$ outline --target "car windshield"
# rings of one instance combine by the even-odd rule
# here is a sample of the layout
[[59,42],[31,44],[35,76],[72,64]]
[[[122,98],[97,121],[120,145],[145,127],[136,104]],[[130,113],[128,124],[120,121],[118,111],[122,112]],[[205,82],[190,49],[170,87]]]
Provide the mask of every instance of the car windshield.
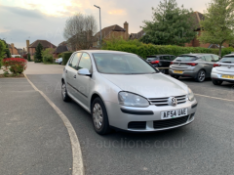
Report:
[[198,58],[194,56],[182,55],[180,56],[179,56],[174,60],[177,61],[194,61]]
[[156,73],[156,70],[154,69],[150,66],[147,63],[137,56],[132,54],[104,53],[94,53],[93,55],[98,71],[102,73],[113,74],[145,74]]
[[220,62],[225,62],[223,63],[228,62],[234,63],[234,56],[232,57],[225,57],[220,60]]

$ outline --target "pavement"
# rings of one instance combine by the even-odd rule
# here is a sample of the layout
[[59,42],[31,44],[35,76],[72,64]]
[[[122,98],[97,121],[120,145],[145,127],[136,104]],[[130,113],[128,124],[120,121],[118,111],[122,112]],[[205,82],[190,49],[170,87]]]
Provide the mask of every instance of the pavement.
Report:
[[[194,174],[208,175],[213,174],[226,175],[233,174],[234,170],[233,164],[234,160],[234,120],[233,116],[234,110],[234,84],[225,83],[221,86],[214,86],[210,80],[200,83],[195,82],[191,79],[180,79],[185,83],[193,90],[199,103],[195,120],[192,124],[181,128],[164,132],[137,134],[132,133],[116,132],[106,136],[101,136],[95,133],[92,124],[91,116],[77,104],[73,102],[66,103],[62,101],[60,93],[60,85],[63,66],[56,65],[45,67],[42,65],[32,65],[34,70],[34,74],[27,74],[30,81],[41,91],[66,115],[73,127],[79,139],[83,156],[86,175],[128,175],[143,174],[145,175],[158,174],[162,175],[175,174],[185,175]],[[0,156],[7,154],[6,158],[0,159],[0,174],[16,174],[21,171],[10,170],[7,173],[8,168],[15,169],[22,167],[27,170],[27,166],[32,171],[22,171],[31,174],[38,174],[32,172],[34,168],[32,160],[37,159],[40,166],[35,166],[35,172],[41,172],[41,174],[53,174],[54,166],[59,167],[65,171],[59,174],[69,174],[69,169],[72,165],[72,155],[70,145],[65,146],[69,139],[69,135],[64,127],[60,118],[54,114],[49,105],[36,92],[37,98],[32,95],[33,99],[23,101],[15,99],[14,94],[18,94],[21,98],[29,98],[28,95],[34,93],[30,86],[24,87],[17,86],[16,91],[24,91],[11,93],[12,99],[10,99],[0,106],[1,111],[10,111],[10,107],[6,108],[1,106],[11,105],[16,106],[20,103],[17,111],[13,110],[11,114],[6,117],[0,118],[0,136],[1,143]],[[11,116],[18,115],[23,107],[24,115],[29,117],[19,121],[30,122],[24,125],[25,130],[33,128],[25,138],[21,132],[11,131],[13,128],[7,127],[7,123],[11,123]],[[43,156],[35,157],[31,156],[30,152],[42,145],[44,138],[56,139],[54,131],[51,127],[55,129],[57,125],[60,128],[56,136],[60,138],[58,142],[64,144],[56,144],[55,139],[49,147],[43,146],[40,152]],[[34,128],[45,126],[46,136],[37,137],[33,132],[44,135]],[[26,114],[26,109],[30,109],[35,105],[33,109],[41,112],[41,116],[33,113]],[[31,138],[35,143],[32,150],[30,144],[26,147],[27,139]],[[14,153],[15,149],[11,148],[12,145],[23,150]],[[2,138],[6,140],[8,136],[12,138],[9,142],[2,141]],[[67,154],[62,156],[58,154],[61,150]],[[48,74],[45,68],[49,68],[53,73]],[[12,87],[8,86],[4,91],[10,91]],[[19,159],[15,160],[14,156],[19,156]],[[57,149],[53,150],[54,142]],[[14,129],[20,131],[20,127]],[[53,159],[53,163],[47,161]],[[25,86],[29,84],[27,84],[21,83]],[[24,155],[28,156],[26,160]],[[29,119],[34,115],[33,119]],[[18,117],[14,117],[13,121]],[[57,145],[65,145],[60,147]],[[15,142],[18,144],[11,144]]]

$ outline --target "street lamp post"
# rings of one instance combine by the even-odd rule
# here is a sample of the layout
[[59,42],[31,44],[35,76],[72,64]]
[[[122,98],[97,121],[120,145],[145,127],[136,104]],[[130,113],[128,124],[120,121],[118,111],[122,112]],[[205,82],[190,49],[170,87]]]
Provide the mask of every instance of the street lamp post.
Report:
[[99,6],[95,5],[93,6],[99,9],[99,17],[100,31],[100,43],[99,43],[101,47],[102,41],[102,33],[101,29],[102,31],[101,20],[101,8]]

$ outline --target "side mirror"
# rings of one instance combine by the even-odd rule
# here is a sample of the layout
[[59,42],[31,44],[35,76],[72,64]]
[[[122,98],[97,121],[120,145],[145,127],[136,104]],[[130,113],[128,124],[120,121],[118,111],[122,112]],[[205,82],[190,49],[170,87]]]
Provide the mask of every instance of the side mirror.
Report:
[[83,69],[78,70],[78,75],[88,76],[92,76],[91,75],[90,71],[86,68],[81,68]]

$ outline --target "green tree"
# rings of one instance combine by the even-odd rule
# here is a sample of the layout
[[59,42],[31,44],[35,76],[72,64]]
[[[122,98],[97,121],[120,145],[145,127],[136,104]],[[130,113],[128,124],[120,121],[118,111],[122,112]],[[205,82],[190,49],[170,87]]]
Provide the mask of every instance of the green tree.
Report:
[[3,41],[6,47],[5,52],[7,58],[11,58],[11,55],[8,45],[4,39],[0,39],[2,41]]
[[201,26],[203,30],[200,37],[198,37],[199,41],[202,43],[206,43],[219,44],[219,56],[221,57],[222,50],[222,46],[225,42],[229,43],[233,42],[234,38],[234,0],[212,0],[207,9],[207,11],[204,15],[205,17],[204,21],[201,21]]
[[178,7],[176,0],[165,0],[159,4],[157,8],[152,8],[153,12],[153,20],[151,21],[144,21],[144,23],[143,30],[147,33],[142,37],[141,41],[145,43],[150,43],[158,45],[179,45],[183,46],[186,43],[190,42],[195,36],[194,28],[192,27],[194,23],[193,21],[194,19],[192,16],[192,9],[188,10],[183,7],[184,6]]
[[36,48],[35,56],[35,60],[34,58],[35,62],[42,62],[42,57],[43,59],[42,55],[43,47],[41,43],[39,43]]
[[31,59],[31,56],[28,52],[27,57],[27,59],[30,63]]
[[2,65],[2,61],[5,55],[6,47],[5,43],[1,40],[0,41],[0,69]]

